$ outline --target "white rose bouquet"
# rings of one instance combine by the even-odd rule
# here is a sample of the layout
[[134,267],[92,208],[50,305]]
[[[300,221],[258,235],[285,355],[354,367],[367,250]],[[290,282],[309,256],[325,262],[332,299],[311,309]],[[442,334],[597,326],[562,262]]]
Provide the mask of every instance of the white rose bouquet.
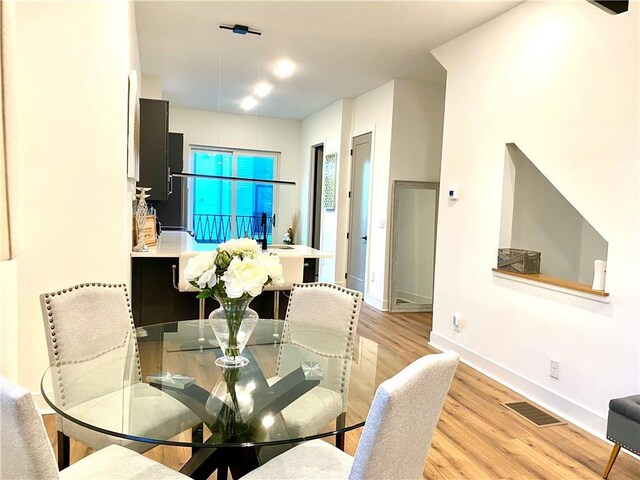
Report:
[[283,283],[282,268],[278,255],[267,252],[261,252],[256,241],[247,238],[228,241],[222,244],[213,252],[206,252],[190,259],[184,271],[185,279],[192,285],[201,290],[197,298],[207,298],[214,296],[221,305],[209,315],[209,321],[224,355],[216,360],[217,365],[233,368],[248,364],[248,359],[240,355],[258,319],[257,313],[248,308],[249,301],[261,293],[265,285]]
[[207,298],[213,296],[217,298],[243,298],[254,297],[260,294],[264,286],[272,284],[278,285],[283,283],[282,266],[277,255],[269,252],[261,252],[257,242],[247,238],[227,241],[222,244],[213,252],[206,252],[190,259],[184,271],[185,278],[191,285],[202,290],[197,298]]

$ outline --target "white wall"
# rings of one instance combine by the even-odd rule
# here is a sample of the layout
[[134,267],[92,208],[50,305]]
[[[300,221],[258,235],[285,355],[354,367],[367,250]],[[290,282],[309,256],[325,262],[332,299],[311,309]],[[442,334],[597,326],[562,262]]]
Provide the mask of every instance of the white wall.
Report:
[[344,283],[344,270],[337,268],[344,263],[345,250],[339,251],[339,246],[345,244],[338,237],[339,222],[341,210],[346,210],[348,205],[349,149],[349,137],[343,135],[344,130],[350,131],[351,100],[347,99],[342,99],[303,120],[301,134],[301,178],[300,199],[303,216],[301,225],[302,237],[302,243],[310,243],[310,222],[313,204],[311,182],[313,181],[312,168],[313,163],[312,150],[313,146],[324,143],[324,155],[337,153],[336,178],[336,207],[333,211],[322,208],[321,220],[320,250],[335,253],[335,258],[321,259],[319,270],[319,281]]
[[[588,429],[603,434],[609,398],[640,392],[640,332],[638,286],[640,226],[639,93],[639,4],[631,1],[629,13],[611,16],[587,2],[527,2],[435,50],[434,55],[448,70],[441,183],[445,187],[459,185],[460,201],[440,200],[433,331],[431,340],[434,344],[459,351],[464,359]],[[492,276],[498,246],[505,143],[516,143],[559,190],[609,242],[607,289],[611,294],[609,305]],[[561,380],[549,378],[549,359],[561,361]],[[462,316],[461,333],[453,332],[451,316],[456,311]]]
[[419,83],[400,80],[396,80],[394,88],[393,123],[390,180],[409,180],[435,182],[440,181],[440,168],[442,148],[442,136],[444,109],[445,85]]
[[9,261],[0,261],[0,374],[10,380],[17,382],[19,373],[18,362],[18,314],[17,291],[17,259]]
[[[439,182],[440,178],[445,89],[444,85],[418,83],[395,79],[392,132],[391,161],[389,176],[389,198],[393,199],[393,185],[395,180],[410,181]],[[434,251],[423,243],[429,239],[433,240],[433,231],[424,231],[412,239],[404,238],[405,244],[401,248],[414,248],[416,261],[413,265],[399,263],[397,279],[414,279],[408,283],[398,282],[398,289],[415,296],[420,303],[431,303],[432,299]],[[435,226],[435,211],[432,204],[424,203],[414,214],[426,217],[417,224],[432,230]],[[393,260],[392,241],[393,232],[390,224],[388,242],[389,266]],[[390,200],[389,209],[389,222],[393,221],[392,216],[393,206]],[[385,287],[384,298],[390,298],[391,292]],[[385,273],[386,285],[391,285],[389,275]],[[425,199],[432,196],[423,194],[416,194]],[[405,257],[401,254],[397,254],[400,261]]]
[[141,84],[141,97],[151,99],[162,99],[163,95],[162,78],[157,76],[147,75],[142,75]]
[[[390,218],[392,185],[393,180],[437,181],[439,177],[444,99],[444,86],[394,80],[354,99],[344,99],[329,106],[304,120],[302,125],[301,158],[303,167],[301,197],[303,211],[310,212],[311,147],[320,143],[325,143],[325,154],[338,153],[338,173],[335,211],[323,210],[321,248],[335,254],[335,259],[324,260],[321,265],[320,279],[344,284],[348,255],[348,243],[346,236],[349,228],[350,202],[348,196],[351,180],[351,163],[349,153],[352,137],[372,132],[372,159],[368,267],[369,277],[365,283],[365,301],[378,309],[388,309],[388,283],[389,233],[388,222]],[[309,225],[304,222],[303,231],[308,233]]]
[[[300,159],[300,143],[301,121],[260,117],[249,115],[239,115],[189,109],[175,108],[170,105],[169,118],[169,128],[171,132],[184,133],[184,161],[189,162],[189,145],[201,145],[259,150],[277,151],[281,153],[278,175],[280,180],[296,181],[296,186],[279,186],[278,201],[275,212],[277,216],[275,234],[273,238],[274,243],[280,243],[284,234],[291,223],[292,214],[300,207],[300,196],[302,163]],[[191,168],[187,163],[184,168]]]
[[[18,2],[16,15],[17,35],[17,94],[19,109],[18,147],[23,158],[24,186],[23,225],[24,251],[12,264],[2,264],[3,315],[2,329],[17,330],[17,374],[11,376],[33,392],[38,392],[40,378],[48,363],[38,295],[87,281],[118,282],[128,281],[131,234],[131,203],[126,176],[127,94],[128,73],[138,62],[132,6],[123,0],[106,3],[59,2],[51,3]],[[4,304],[6,292],[18,302],[7,308]],[[2,374],[6,371],[3,357]]]
[[[365,301],[379,309],[387,309],[386,288],[387,258],[388,253],[387,230],[387,225],[389,202],[389,172],[391,160],[391,145],[394,91],[394,80],[356,98],[353,103],[351,134],[352,138],[372,131],[370,207],[367,262],[368,277],[365,281]],[[346,240],[346,230],[344,236]]]

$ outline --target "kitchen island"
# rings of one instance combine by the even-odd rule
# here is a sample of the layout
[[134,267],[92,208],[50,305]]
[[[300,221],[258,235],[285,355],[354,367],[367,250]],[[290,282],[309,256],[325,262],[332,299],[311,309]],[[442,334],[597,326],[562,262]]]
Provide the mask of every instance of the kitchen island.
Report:
[[[201,252],[212,251],[217,248],[217,244],[198,243],[186,232],[165,231],[158,239],[157,245],[149,248],[149,252],[131,252],[132,290],[132,309],[135,326],[140,326],[198,318],[198,302],[193,292],[179,292],[176,287],[178,279],[178,259],[182,253],[196,251]],[[317,262],[323,258],[332,258],[332,254],[301,245],[268,245],[268,251],[283,257],[300,257],[305,258],[303,282],[316,282]],[[255,298],[250,305],[263,318],[269,318],[273,309],[273,294],[269,292]],[[217,308],[217,301],[208,298],[206,308],[207,313]],[[288,297],[284,294],[280,302],[282,315],[286,310]]]

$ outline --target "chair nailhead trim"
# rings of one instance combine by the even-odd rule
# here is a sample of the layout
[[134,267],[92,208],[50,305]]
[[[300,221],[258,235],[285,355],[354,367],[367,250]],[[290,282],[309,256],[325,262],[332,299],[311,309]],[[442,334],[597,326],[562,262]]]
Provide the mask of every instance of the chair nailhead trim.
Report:
[[[288,318],[291,311],[291,307],[294,303],[294,293],[299,288],[308,288],[321,287],[330,288],[354,296],[353,308],[346,341],[345,350],[345,355],[327,354],[320,352],[313,352],[329,358],[344,358],[343,373],[341,380],[341,385],[343,388],[339,391],[344,394],[344,387],[346,383],[348,361],[353,359],[352,349],[354,330],[353,326],[357,317],[362,298],[362,293],[344,288],[334,284],[320,282],[315,283],[295,283],[293,284],[285,317],[285,323],[282,336],[283,341],[288,338],[289,328]],[[276,372],[279,372],[281,365],[282,349],[280,349],[278,356],[276,367]],[[289,342],[295,345],[295,342]]]
[[[141,369],[139,352],[137,342],[135,335],[135,327],[132,314],[131,305],[127,290],[126,285],[122,283],[116,284],[110,284],[95,282],[89,283],[81,284],[66,288],[61,291],[46,293],[44,295],[48,319],[50,326],[50,337],[53,350],[53,355],[56,367],[67,364],[75,364],[94,359],[118,348],[122,348],[126,343],[127,335],[123,340],[122,344],[108,349],[88,358],[81,360],[76,360],[69,362],[60,362],[60,354],[58,350],[58,343],[55,337],[55,324],[50,297],[60,296],[64,293],[70,293],[74,290],[85,287],[122,288],[127,306],[132,330],[131,333],[134,337],[136,353],[136,363],[138,374],[138,381],[141,381]],[[62,383],[61,368],[56,368],[57,375],[61,389],[60,392],[64,391],[62,387]],[[61,402],[62,406],[65,406],[66,402]]]
[[611,441],[632,452],[640,455],[640,452],[636,451],[636,450],[631,448],[607,435],[607,438]]

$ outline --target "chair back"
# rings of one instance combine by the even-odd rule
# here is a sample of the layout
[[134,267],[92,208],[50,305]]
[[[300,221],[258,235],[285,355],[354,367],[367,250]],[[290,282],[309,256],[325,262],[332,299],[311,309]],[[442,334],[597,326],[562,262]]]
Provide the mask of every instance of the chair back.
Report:
[[54,452],[47,436],[42,419],[38,413],[30,393],[26,390],[8,381],[4,377],[0,377],[0,417],[1,421],[0,438],[2,447],[0,451],[0,479],[55,479],[59,478]]
[[265,291],[282,290],[291,290],[294,284],[301,283],[303,282],[304,258],[299,256],[292,257],[294,256],[279,255],[279,259],[283,270],[282,274],[284,282],[279,285],[269,285],[264,288]]
[[192,251],[189,251],[180,253],[178,267],[179,272],[178,289],[181,292],[199,292],[200,290],[192,285],[185,279],[184,272],[186,268],[187,264],[190,259],[199,255],[204,252]]
[[41,305],[45,327],[54,394],[58,405],[67,408],[111,392],[121,390],[124,386],[139,382],[141,374],[138,347],[128,293],[125,284],[93,284],[83,284],[40,296]]
[[355,454],[353,465],[349,476],[350,480],[368,480],[398,478],[407,479],[421,479],[425,462],[444,402],[460,356],[453,352],[424,356],[408,366],[396,375],[382,383],[377,390],[369,412],[363,432]]
[[362,299],[362,293],[332,284],[322,283],[293,284],[286,314],[277,366],[277,376],[283,376],[299,367],[302,361],[313,361],[318,363],[324,375],[320,385],[342,394],[346,392],[348,385],[350,365],[353,355],[354,341]]

